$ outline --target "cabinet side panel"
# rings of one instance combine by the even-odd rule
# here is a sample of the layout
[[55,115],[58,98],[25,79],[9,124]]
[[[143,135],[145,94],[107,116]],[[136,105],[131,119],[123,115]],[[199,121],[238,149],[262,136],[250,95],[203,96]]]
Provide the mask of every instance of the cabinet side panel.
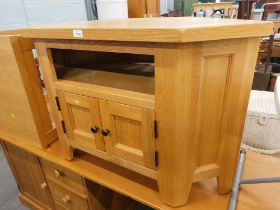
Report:
[[197,160],[196,166],[198,167],[216,163],[216,159],[218,148],[222,114],[224,102],[226,95],[227,83],[231,76],[231,72],[234,64],[239,42],[237,38],[236,40],[224,41],[203,42],[198,46],[201,50],[201,55],[196,60],[196,62],[201,62],[201,69],[198,70],[201,72],[200,80],[198,112],[197,131],[196,138],[198,143]]
[[198,154],[197,165],[199,166],[209,164],[215,162],[218,140],[220,124],[224,95],[225,85],[227,72],[230,59],[230,56],[219,55],[215,56],[211,56],[203,57],[202,64],[201,80],[200,89],[199,100],[198,125],[198,139],[199,143],[198,148]]
[[162,200],[169,205],[177,206],[186,204],[192,182],[219,175],[219,192],[229,192],[231,188],[236,166],[249,96],[260,38],[240,39],[193,43],[182,45],[169,44],[161,45],[156,51],[156,118],[158,122],[158,147],[159,153],[158,184]]
[[20,63],[18,63],[17,57],[20,57],[22,52],[20,50],[17,37],[4,36],[0,36],[0,96],[1,100],[0,105],[0,125],[1,129],[0,134],[3,139],[8,138],[14,138],[20,140],[22,140],[35,146],[42,147],[40,141],[30,106],[25,88],[21,77],[20,68],[24,68],[24,62],[22,58]]
[[253,76],[255,68],[258,50],[260,42],[260,38],[248,38],[246,39],[240,39],[237,48],[236,58],[234,60],[231,75],[227,82],[227,86],[226,90],[221,123],[219,146],[217,154],[217,163],[221,168],[218,180],[218,189],[220,193],[226,193],[231,191],[234,179],[239,152],[247,109],[250,92],[252,85]]

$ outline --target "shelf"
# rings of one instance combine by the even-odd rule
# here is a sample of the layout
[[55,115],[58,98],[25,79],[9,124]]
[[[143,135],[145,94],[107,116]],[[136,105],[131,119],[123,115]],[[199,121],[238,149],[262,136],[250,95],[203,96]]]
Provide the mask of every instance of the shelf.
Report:
[[[98,66],[98,70],[91,68],[65,68],[67,67],[57,68],[58,79],[55,83],[56,89],[60,91],[69,92],[77,94],[125,104],[147,109],[151,110],[155,110],[154,82],[153,71],[154,65],[150,64],[137,63],[133,65],[121,64],[116,67],[106,65]],[[138,70],[141,66],[141,71]],[[103,71],[105,69],[108,71]]]
[[[89,84],[102,86],[114,88],[131,91],[154,95],[154,78],[146,76],[132,75],[132,71],[136,71],[135,65],[131,67],[130,71],[125,71],[124,67],[118,72],[122,73],[117,73],[110,71],[103,71],[99,69],[95,70],[96,69],[76,68],[63,68],[63,70],[59,78],[62,80],[72,81],[77,82]],[[147,64],[145,67],[148,73],[152,67]]]
[[72,93],[125,104],[147,109],[151,110],[155,110],[155,81],[154,76],[155,72],[154,57],[153,55],[147,55],[128,53],[105,52],[80,50],[60,49],[52,48],[51,51],[55,72],[57,79],[55,82],[56,90]]

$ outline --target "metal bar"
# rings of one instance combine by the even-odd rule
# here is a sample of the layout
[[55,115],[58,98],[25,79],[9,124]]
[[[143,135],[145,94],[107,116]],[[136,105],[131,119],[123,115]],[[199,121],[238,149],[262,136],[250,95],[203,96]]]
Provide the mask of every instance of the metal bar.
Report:
[[243,169],[246,155],[246,151],[242,150],[240,152],[240,156],[239,163],[238,165],[236,174],[233,188],[229,205],[228,210],[235,210],[236,208],[237,200],[238,196],[239,188],[240,179],[242,174]]
[[246,179],[240,180],[240,184],[253,184],[268,183],[273,183],[280,182],[280,177],[270,177],[268,178],[262,178],[250,179]]

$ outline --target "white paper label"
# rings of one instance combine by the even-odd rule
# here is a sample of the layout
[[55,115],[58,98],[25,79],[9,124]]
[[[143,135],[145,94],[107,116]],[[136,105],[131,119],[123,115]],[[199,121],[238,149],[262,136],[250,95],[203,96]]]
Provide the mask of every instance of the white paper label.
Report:
[[84,37],[83,36],[83,31],[81,30],[73,30],[73,37],[78,38]]

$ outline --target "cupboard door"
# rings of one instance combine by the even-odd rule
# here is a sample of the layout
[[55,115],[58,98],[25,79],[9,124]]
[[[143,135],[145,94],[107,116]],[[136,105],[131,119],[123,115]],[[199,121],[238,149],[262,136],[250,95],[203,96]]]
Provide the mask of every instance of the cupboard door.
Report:
[[78,95],[59,91],[58,93],[60,106],[61,106],[62,115],[65,122],[66,130],[67,137],[71,140],[81,145],[91,148],[93,148],[104,151],[105,149],[103,138],[101,134],[101,124],[99,108],[98,100],[93,98]]
[[[102,133],[105,134],[104,139],[107,153],[119,158],[144,166],[151,169],[155,169],[154,152],[155,154],[155,142],[153,130],[154,118],[154,112],[149,110],[139,108],[106,101],[100,100],[99,103],[103,129]],[[106,131],[109,132],[106,137]]]
[[3,142],[2,145],[8,160],[10,166],[13,172],[22,194],[25,197],[41,207],[43,209],[53,209],[54,203],[50,192],[38,157],[20,148],[9,143]]

